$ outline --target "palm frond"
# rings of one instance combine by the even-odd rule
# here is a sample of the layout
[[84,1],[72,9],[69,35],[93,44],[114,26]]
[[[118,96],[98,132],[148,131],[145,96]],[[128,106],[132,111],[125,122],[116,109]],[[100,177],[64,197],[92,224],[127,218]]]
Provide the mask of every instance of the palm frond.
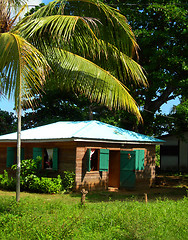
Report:
[[51,16],[43,17],[32,20],[23,24],[18,24],[16,28],[12,30],[12,32],[19,31],[24,37],[31,38],[33,37],[35,39],[36,35],[40,37],[42,37],[47,34],[52,38],[57,39],[58,43],[61,41],[65,42],[69,41],[73,34],[77,34],[82,35],[83,38],[90,37],[88,36],[89,32],[91,37],[97,38],[96,37],[91,28],[89,24],[90,22],[91,24],[96,26],[95,19],[90,18],[86,18],[78,16],[53,15]]
[[25,40],[18,35],[11,33],[4,33],[0,35],[0,72],[5,76],[6,80],[2,82],[3,91],[9,98],[14,97],[15,103],[15,107],[17,107],[19,93],[21,92],[22,99],[26,98],[30,100],[30,104],[32,102],[32,98],[35,94],[39,93],[42,88],[45,78],[45,76],[49,70],[49,66],[43,55],[35,48]]
[[[67,15],[76,16],[96,18],[103,24],[99,26],[101,29],[99,38],[104,38],[104,40],[107,40],[118,47],[118,49],[126,54],[131,57],[135,53],[137,53],[138,46],[133,32],[132,32],[131,28],[126,19],[119,11],[105,4],[101,1],[95,0],[67,0],[69,1],[63,0],[54,0],[31,15],[23,19],[20,23],[21,25],[36,19],[54,15]],[[77,4],[81,6],[82,11],[78,12],[82,15],[77,14]],[[76,3],[76,5],[73,5],[74,9],[71,8],[71,5]],[[91,12],[92,5],[93,8]]]
[[117,108],[115,109],[123,108],[130,112],[134,113],[140,121],[142,119],[136,103],[129,93],[129,90],[117,79],[108,72],[98,66],[92,62],[75,54],[63,50],[53,49],[53,52],[49,51],[49,55],[53,64],[53,70],[56,74],[54,79],[52,75],[48,81],[51,81],[52,86],[59,87],[67,90],[68,91],[77,91],[83,93],[91,99],[91,100],[99,102],[105,105],[110,108]]

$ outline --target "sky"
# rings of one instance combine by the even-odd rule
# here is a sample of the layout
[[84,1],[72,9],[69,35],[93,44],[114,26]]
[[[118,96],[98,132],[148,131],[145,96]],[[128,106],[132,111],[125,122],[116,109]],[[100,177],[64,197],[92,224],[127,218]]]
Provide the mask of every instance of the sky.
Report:
[[[0,101],[0,109],[6,111],[15,113],[14,108],[14,104],[13,100],[8,100],[4,98],[1,98]],[[179,99],[177,98],[174,100],[172,100],[167,103],[163,104],[161,108],[162,112],[166,114],[167,114],[171,111],[173,106],[179,104]],[[28,3],[29,8],[33,7],[33,5],[38,5],[43,2],[46,4],[51,0],[29,0]]]

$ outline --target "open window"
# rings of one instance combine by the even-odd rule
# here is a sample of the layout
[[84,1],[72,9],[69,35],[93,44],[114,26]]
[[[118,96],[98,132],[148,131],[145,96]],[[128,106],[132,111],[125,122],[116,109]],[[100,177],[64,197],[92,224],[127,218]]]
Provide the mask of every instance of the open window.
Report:
[[88,149],[87,152],[87,171],[108,171],[109,167],[109,150],[107,149]]
[[49,169],[58,170],[58,149],[56,148],[33,148],[33,158],[36,159],[36,157],[40,156],[42,159],[42,160],[40,168],[45,169]]
[[89,171],[98,171],[99,169],[99,150],[95,149],[91,149],[90,159],[91,165],[91,170]]
[[44,148],[44,162],[43,166],[44,164],[44,169],[52,169],[53,165],[53,148]]

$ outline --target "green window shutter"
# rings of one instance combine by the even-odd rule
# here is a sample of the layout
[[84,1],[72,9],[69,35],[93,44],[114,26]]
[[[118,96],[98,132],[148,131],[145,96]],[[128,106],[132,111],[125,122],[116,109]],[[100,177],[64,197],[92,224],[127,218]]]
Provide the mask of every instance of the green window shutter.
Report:
[[24,160],[25,159],[25,155],[24,148],[21,148],[21,160]]
[[108,171],[109,167],[109,150],[107,149],[100,149],[100,158],[99,167],[99,171]]
[[91,169],[91,163],[90,159],[91,153],[91,149],[87,149],[86,156],[87,172],[88,171],[92,170]]
[[7,156],[6,167],[11,167],[14,163],[15,156],[15,152],[16,148],[14,147],[7,147]]
[[[39,155],[42,159],[42,148],[33,148],[33,159],[36,159]],[[42,160],[39,166],[39,168],[42,168]]]
[[143,150],[135,150],[136,154],[136,170],[144,170],[144,155],[145,151]]
[[58,148],[54,148],[53,151],[53,165],[52,166],[53,170],[58,170]]

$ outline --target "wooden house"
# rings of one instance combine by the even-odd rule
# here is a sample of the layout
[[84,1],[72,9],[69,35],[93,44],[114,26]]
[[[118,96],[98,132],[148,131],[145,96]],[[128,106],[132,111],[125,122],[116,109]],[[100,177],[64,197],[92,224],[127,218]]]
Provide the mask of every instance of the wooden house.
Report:
[[[22,146],[21,159],[34,159],[38,156],[42,157],[41,171],[46,175],[53,176],[61,174],[66,170],[75,172],[75,189],[85,188],[90,190],[93,189],[105,189],[109,187],[120,188],[132,188],[142,183],[149,185],[155,178],[155,145],[160,144],[162,140],[157,139],[140,134],[97,121],[82,121],[78,122],[59,122],[31,129],[21,131]],[[12,164],[16,163],[16,133],[7,134],[0,137],[0,169],[1,173],[5,169],[11,173],[11,168]]]

